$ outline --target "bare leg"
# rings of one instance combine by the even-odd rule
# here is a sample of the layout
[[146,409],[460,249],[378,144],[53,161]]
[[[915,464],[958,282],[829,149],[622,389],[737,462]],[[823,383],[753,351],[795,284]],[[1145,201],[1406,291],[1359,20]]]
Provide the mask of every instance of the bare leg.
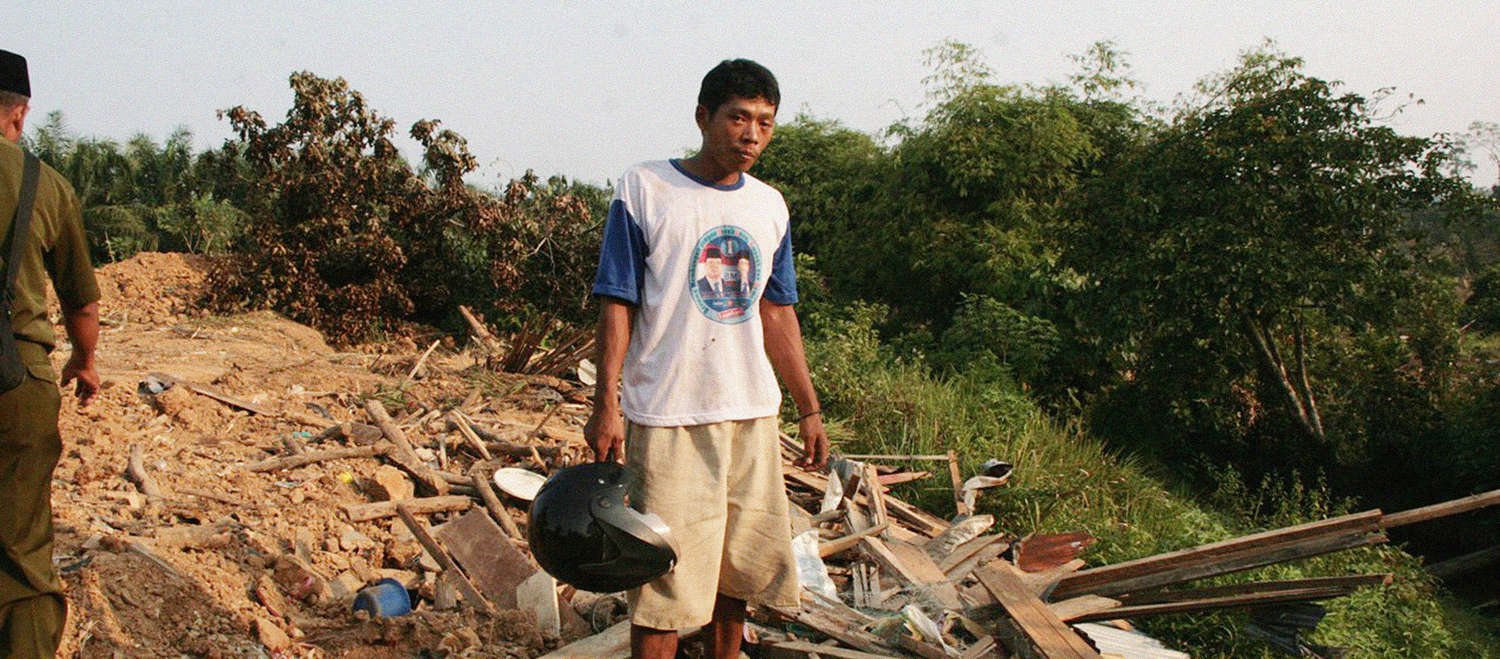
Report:
[[661,630],[635,625],[631,625],[631,650],[633,659],[672,659],[676,655],[678,636],[676,630]]
[[708,629],[709,635],[709,655],[717,659],[737,659],[740,654],[746,605],[745,601],[718,594],[716,598],[713,616]]

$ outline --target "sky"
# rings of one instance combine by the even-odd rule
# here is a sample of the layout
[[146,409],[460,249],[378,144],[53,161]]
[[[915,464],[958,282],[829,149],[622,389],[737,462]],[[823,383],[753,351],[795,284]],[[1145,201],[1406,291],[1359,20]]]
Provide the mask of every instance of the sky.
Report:
[[[482,168],[470,182],[496,186],[528,170],[603,185],[634,162],[684,155],[700,142],[692,117],[700,77],[722,58],[748,57],[768,66],[781,80],[783,123],[801,112],[873,133],[924,111],[923,51],[949,38],[974,46],[1001,83],[1063,83],[1077,67],[1067,57],[1107,39],[1125,53],[1146,98],[1168,102],[1203,77],[1234,67],[1239,53],[1270,37],[1283,52],[1304,58],[1308,74],[1345,83],[1345,90],[1366,94],[1393,87],[1392,101],[1413,100],[1385,123],[1406,134],[1464,133],[1472,121],[1500,122],[1500,4],[1494,0],[1394,1],[1010,2],[463,2],[329,1],[159,2],[47,2],[9,13],[0,46],[28,57],[32,80],[32,123],[59,109],[73,133],[123,141],[141,132],[160,140],[180,126],[192,131],[197,149],[216,147],[230,134],[215,112],[241,104],[276,122],[291,105],[288,76],[296,70],[345,79],[404,133],[418,119],[436,119],[465,137]],[[1473,180],[1487,186],[1500,179],[1487,155],[1476,153]]]

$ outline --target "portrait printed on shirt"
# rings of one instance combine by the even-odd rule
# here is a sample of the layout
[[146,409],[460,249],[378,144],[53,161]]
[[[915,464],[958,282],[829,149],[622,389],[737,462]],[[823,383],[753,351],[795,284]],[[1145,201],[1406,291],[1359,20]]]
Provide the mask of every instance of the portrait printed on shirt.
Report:
[[707,231],[698,241],[695,259],[689,273],[691,294],[698,308],[708,318],[720,323],[731,324],[742,322],[752,316],[750,308],[756,292],[755,286],[762,262],[759,250],[751,235],[738,227],[723,225]]

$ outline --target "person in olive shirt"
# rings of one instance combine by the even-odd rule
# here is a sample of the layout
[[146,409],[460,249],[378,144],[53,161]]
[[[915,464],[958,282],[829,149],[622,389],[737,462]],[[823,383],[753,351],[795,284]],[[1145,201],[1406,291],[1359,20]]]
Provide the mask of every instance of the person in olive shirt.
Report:
[[[83,230],[79,203],[70,185],[52,167],[42,164],[26,248],[13,297],[10,321],[28,377],[18,388],[0,395],[0,550],[0,657],[53,657],[62,635],[66,604],[52,561],[53,529],[50,502],[51,475],[62,450],[57,422],[61,396],[49,357],[56,341],[46,314],[46,287],[49,275],[64,311],[64,324],[73,349],[61,373],[63,385],[76,381],[76,393],[84,405],[98,389],[99,379],[94,362],[98,333],[98,290]],[[16,144],[22,134],[31,92],[25,58],[0,49],[0,149],[0,262],[9,257],[11,228],[21,189],[23,150]]]

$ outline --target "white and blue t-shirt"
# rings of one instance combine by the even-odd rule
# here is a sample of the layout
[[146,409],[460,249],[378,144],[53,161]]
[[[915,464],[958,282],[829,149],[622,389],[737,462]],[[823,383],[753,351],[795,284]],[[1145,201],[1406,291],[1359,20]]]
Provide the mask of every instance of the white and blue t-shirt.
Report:
[[781,392],[764,349],[762,325],[756,316],[760,298],[785,306],[798,301],[786,206],[780,191],[744,173],[734,185],[719,185],[693,177],[675,161],[656,161],[633,166],[622,176],[607,219],[593,294],[621,299],[637,307],[623,370],[622,411],[631,422],[652,426],[685,426],[777,415]]

